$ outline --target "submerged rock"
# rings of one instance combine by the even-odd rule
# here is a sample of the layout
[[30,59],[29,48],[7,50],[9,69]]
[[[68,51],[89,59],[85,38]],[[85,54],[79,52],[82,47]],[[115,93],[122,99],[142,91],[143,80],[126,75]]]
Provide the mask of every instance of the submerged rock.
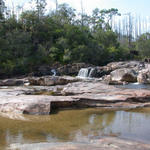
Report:
[[38,150],[136,150],[150,150],[150,144],[146,144],[138,142],[121,139],[117,138],[110,137],[106,137],[104,138],[103,138],[92,140],[88,142],[73,142],[55,143],[44,143],[26,144],[11,144],[10,147],[11,150],[21,149],[22,150],[32,149],[33,150],[37,150],[38,147]]

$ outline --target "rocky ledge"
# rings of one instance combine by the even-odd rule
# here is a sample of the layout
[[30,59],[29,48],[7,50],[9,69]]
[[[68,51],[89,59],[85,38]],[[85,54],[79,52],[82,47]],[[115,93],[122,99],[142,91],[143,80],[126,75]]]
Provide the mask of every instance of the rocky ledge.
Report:
[[148,150],[150,149],[150,145],[149,144],[145,144],[137,142],[130,141],[116,138],[108,137],[110,138],[103,138],[96,140],[91,140],[90,142],[78,143],[73,143],[69,142],[65,143],[44,143],[26,144],[14,144],[10,145],[10,149],[12,150],[19,149],[24,150],[29,149],[36,150],[38,146],[38,150],[86,150],[84,149],[89,150],[124,150]]
[[96,81],[82,81],[70,83],[66,85],[46,86],[31,86],[9,87],[5,87],[0,89],[0,112],[6,113],[10,113],[37,114],[49,114],[56,109],[63,108],[70,108],[75,107],[79,108],[90,107],[95,107],[118,108],[128,108],[126,109],[141,107],[146,107],[150,106],[150,91],[145,89],[128,89],[118,88],[114,86],[105,84],[95,80]]

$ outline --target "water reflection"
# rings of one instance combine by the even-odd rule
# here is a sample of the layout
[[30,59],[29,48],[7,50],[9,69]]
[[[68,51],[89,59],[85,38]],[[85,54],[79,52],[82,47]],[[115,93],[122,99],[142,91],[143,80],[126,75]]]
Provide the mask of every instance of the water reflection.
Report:
[[145,142],[150,143],[150,108],[138,109],[127,111],[117,111],[102,109],[98,109],[93,109],[71,110],[60,111],[58,114],[54,114],[50,116],[24,116],[27,120],[14,120],[3,117],[0,117],[0,147],[4,147],[8,146],[13,143],[21,143],[19,144],[28,143],[50,142],[69,141],[86,141],[93,138],[106,135],[111,136],[117,136],[127,138],[134,140],[144,141]]

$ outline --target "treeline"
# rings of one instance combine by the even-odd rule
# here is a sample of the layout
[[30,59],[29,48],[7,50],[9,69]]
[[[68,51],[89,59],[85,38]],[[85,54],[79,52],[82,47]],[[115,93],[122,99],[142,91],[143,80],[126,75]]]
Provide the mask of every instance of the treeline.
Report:
[[[44,0],[36,1],[36,10],[23,11],[18,19],[14,13],[7,18],[4,13],[5,12],[1,4],[0,15],[0,76],[8,76],[24,74],[34,72],[39,66],[44,65],[51,65],[57,62],[57,63],[64,64],[78,62],[83,62],[92,64],[97,65],[104,65],[109,62],[114,61],[133,59],[140,59],[150,56],[149,50],[150,44],[150,34],[148,33],[142,35],[133,41],[128,41],[127,35],[123,35],[122,37],[123,42],[119,40],[119,36],[118,32],[114,32],[111,25],[111,21],[113,16],[120,15],[117,9],[102,10],[96,9],[93,11],[92,15],[88,15],[83,13],[77,14],[75,10],[66,4],[59,5],[55,11],[51,11],[49,14],[45,15],[44,12],[46,4]],[[139,55],[138,56],[130,54],[130,51],[138,51]]]

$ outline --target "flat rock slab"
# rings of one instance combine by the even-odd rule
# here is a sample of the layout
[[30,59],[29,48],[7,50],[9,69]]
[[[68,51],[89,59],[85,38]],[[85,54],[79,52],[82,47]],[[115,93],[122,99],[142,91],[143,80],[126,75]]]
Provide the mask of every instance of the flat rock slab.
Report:
[[28,79],[30,84],[31,85],[35,85],[46,86],[59,85],[63,85],[74,82],[80,81],[80,79],[75,77],[65,76],[45,76],[41,77],[32,77]]
[[93,140],[89,142],[81,143],[46,143],[28,144],[21,144],[23,145],[17,144],[12,144],[10,147],[11,150],[19,149],[24,150],[28,150],[32,149],[33,150],[37,150],[38,147],[38,150],[150,150],[150,146],[149,144],[145,144],[137,142],[130,141],[116,138],[111,138],[111,137],[109,138],[104,138],[97,140]]
[[0,100],[0,112],[5,113],[3,112],[8,113],[12,112],[13,113],[30,114],[46,115],[50,114],[51,110],[51,103],[54,102],[58,102],[63,105],[61,106],[66,105],[65,102],[69,102],[67,103],[74,101],[73,98],[69,97],[61,96],[56,96],[38,95],[20,95],[18,96],[9,96],[1,97]]
[[[58,108],[79,107],[96,107],[119,108],[130,108],[145,107],[149,107],[150,105],[150,90],[138,89],[127,89],[117,88],[113,86],[107,85],[97,81],[94,81],[90,82],[80,82],[70,83],[66,85],[60,86],[62,87],[52,86],[54,87],[48,86],[44,87],[38,86],[34,87],[12,87],[0,89],[0,112],[8,112],[32,114],[50,114],[53,110]],[[43,95],[37,95],[31,93],[38,90],[54,91],[57,90],[57,87],[60,91],[61,95],[57,96]],[[29,91],[30,95],[26,95]]]

